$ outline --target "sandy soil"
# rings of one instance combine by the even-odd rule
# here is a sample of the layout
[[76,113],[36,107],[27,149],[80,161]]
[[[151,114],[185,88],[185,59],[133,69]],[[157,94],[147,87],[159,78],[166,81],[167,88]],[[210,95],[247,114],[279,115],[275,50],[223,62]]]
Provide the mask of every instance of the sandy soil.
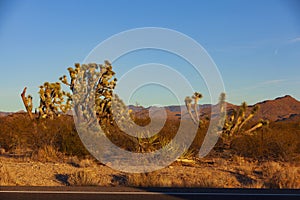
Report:
[[[73,185],[79,184],[83,185],[87,184],[105,186],[129,185],[136,186],[163,186],[206,187],[246,188],[253,187],[257,188],[262,187],[262,170],[258,163],[249,162],[237,156],[234,160],[219,159],[211,160],[203,159],[193,163],[177,161],[170,166],[161,170],[145,174],[129,174],[116,171],[108,167],[91,160],[80,160],[72,158],[68,161],[63,163],[57,162],[40,162],[29,160],[4,156],[0,156],[0,172],[2,177],[7,176],[10,181],[0,181],[0,185],[38,186],[61,186],[70,185],[70,178],[81,171],[83,171],[95,181],[91,183],[86,180],[78,180],[75,184],[73,180]],[[78,177],[81,179],[87,179],[90,177]]]

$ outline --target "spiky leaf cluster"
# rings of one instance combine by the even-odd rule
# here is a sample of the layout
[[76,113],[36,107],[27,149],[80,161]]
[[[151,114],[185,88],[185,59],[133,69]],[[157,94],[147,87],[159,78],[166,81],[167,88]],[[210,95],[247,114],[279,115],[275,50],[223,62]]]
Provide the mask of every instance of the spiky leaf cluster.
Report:
[[134,123],[131,117],[132,110],[128,108],[124,102],[122,100],[117,94],[114,94],[114,96],[112,100],[112,110],[114,118],[114,119],[118,125],[122,130],[129,129],[134,126]]
[[61,111],[62,112],[67,112],[70,108],[71,110],[71,94],[66,92],[62,91],[61,84],[58,82],[53,83],[45,82],[44,84],[40,86],[39,94],[40,98],[40,104],[38,108],[39,117],[42,118],[49,118],[53,119],[54,116],[60,116]]
[[98,64],[93,63],[80,65],[81,64],[75,64],[75,68],[68,67],[70,78],[70,82],[65,75],[59,78],[64,84],[68,86],[72,92],[72,96],[73,102],[76,102],[75,107],[75,111],[77,116],[81,117],[85,120],[92,122],[96,119],[100,122],[111,122],[113,118],[111,108],[112,101],[113,91],[116,85],[117,79],[112,77],[114,77],[115,73],[112,69],[112,65],[106,60],[104,65]]

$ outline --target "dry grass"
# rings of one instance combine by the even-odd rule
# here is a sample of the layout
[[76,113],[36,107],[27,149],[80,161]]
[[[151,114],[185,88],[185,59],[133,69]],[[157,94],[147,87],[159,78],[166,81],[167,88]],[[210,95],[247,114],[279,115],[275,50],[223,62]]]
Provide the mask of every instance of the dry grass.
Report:
[[6,154],[4,153],[6,152],[4,148],[0,148],[0,155]]
[[6,186],[15,185],[15,184],[12,177],[11,176],[11,175],[4,164],[1,161],[0,163],[0,186]]
[[284,165],[276,162],[267,162],[262,166],[264,179],[264,187],[274,189],[299,189],[300,187],[300,176],[299,167],[289,166],[282,166]]
[[90,158],[81,159],[76,156],[72,156],[74,157],[69,157],[67,161],[67,163],[75,167],[81,168],[94,167],[97,165],[94,159]]
[[48,145],[46,145],[36,151],[33,152],[31,157],[32,159],[33,160],[43,162],[55,162],[60,161],[63,155],[57,150],[52,146]]
[[208,172],[206,173],[202,173],[195,176],[197,177],[191,178],[192,174],[184,173],[185,174],[168,173],[152,172],[152,173],[130,174],[126,176],[126,181],[125,185],[129,186],[146,187],[189,187],[212,188],[217,188],[224,187],[224,183],[223,180],[218,179],[214,178],[213,174]]
[[129,174],[127,177],[126,185],[130,186],[147,187],[172,187],[174,183],[172,182],[171,177],[169,177],[163,176],[157,173],[149,173],[151,174],[146,173],[143,173],[139,174]]
[[96,173],[96,172],[85,169],[78,171],[70,175],[69,175],[68,179],[68,183],[72,186],[95,186],[99,185],[100,181]]

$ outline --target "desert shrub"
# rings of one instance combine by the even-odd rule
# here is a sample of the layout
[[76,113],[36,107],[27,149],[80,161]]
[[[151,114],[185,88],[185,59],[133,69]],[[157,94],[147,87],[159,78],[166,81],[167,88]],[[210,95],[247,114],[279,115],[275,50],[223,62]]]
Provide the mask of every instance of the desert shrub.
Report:
[[10,116],[0,118],[0,143],[1,147],[5,149],[6,151],[10,151],[17,148],[18,147],[26,147],[25,145],[27,142],[28,137],[27,136],[32,133],[32,123],[28,116],[24,114],[16,114],[12,115],[8,115]]
[[[156,134],[148,138],[138,138],[131,136],[126,133],[121,131],[116,124],[104,127],[103,128],[107,134],[106,135],[110,140],[112,142],[116,145],[122,148],[132,152],[152,152],[161,148],[167,145],[176,135],[178,131],[180,125],[180,121],[169,118],[167,118],[166,122],[161,130]],[[195,157],[198,153],[201,146],[207,130],[207,126],[198,127],[196,135],[192,143],[186,152],[188,151],[189,157]],[[178,140],[183,141],[187,140],[190,134],[190,127],[186,127],[181,129],[185,131]],[[135,123],[141,125],[147,125],[149,119],[145,118],[141,118],[135,117]],[[192,121],[188,121],[186,126],[195,126]]]
[[[19,113],[6,117],[0,118],[0,144],[6,151],[13,152],[18,148],[25,149],[29,149],[32,153],[31,157],[42,161],[42,155],[46,156],[45,160],[51,160],[50,156],[55,160],[57,156],[55,156],[58,152],[67,155],[83,157],[90,154],[88,152],[82,143],[75,127],[72,116],[63,115],[52,119],[38,119],[35,124],[25,113]],[[121,131],[116,124],[107,125],[102,127],[107,134],[106,135],[111,141],[120,147],[133,152],[150,152],[160,148],[169,143],[170,140],[174,137],[177,132],[180,122],[175,120],[167,119],[166,123],[160,132],[151,138],[139,139],[131,136]],[[148,119],[142,118],[143,119],[136,118],[139,124],[145,124]],[[192,149],[198,149],[200,142],[193,144]],[[201,133],[201,139],[203,134]]]
[[[145,138],[139,138],[131,136],[119,129],[117,124],[114,123],[110,125],[102,126],[102,129],[106,132],[106,136],[110,139],[110,141],[121,148],[125,149],[132,152],[151,152],[161,148],[171,140],[175,135],[177,131],[179,126],[179,122],[171,120],[172,119],[167,119],[165,124],[164,126],[158,133],[151,137]],[[143,117],[144,118],[140,118],[136,117],[135,118],[134,122],[140,125],[147,125],[148,123],[148,119]]]
[[43,119],[39,120],[35,123],[24,113],[19,113],[6,117],[0,118],[0,143],[1,147],[7,151],[14,152],[15,149],[19,148],[26,149],[30,149],[34,155],[32,157],[41,157],[38,155],[45,154],[51,154],[50,147],[54,150],[67,155],[71,155],[84,156],[89,154],[82,143],[76,131],[72,116],[65,115],[58,118],[50,119]]
[[72,116],[62,116],[53,120],[47,119],[42,119],[42,122],[38,128],[39,139],[36,139],[33,143],[35,148],[40,148],[46,145],[50,145],[57,149],[58,151],[63,153],[67,155],[71,155],[84,156],[89,154],[82,143],[76,131]]
[[279,123],[273,122],[268,130],[262,130],[258,131],[253,135],[246,135],[239,137],[234,138],[231,143],[231,148],[238,154],[243,156],[257,159],[276,160],[291,161],[295,159],[299,153],[300,137],[300,132],[295,123]]

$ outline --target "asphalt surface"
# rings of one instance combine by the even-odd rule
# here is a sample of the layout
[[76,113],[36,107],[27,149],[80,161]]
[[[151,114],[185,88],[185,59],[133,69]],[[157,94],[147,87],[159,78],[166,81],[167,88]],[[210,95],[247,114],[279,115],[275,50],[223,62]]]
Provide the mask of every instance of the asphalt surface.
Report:
[[114,200],[120,200],[127,199],[134,200],[138,199],[149,200],[157,199],[168,200],[192,199],[211,200],[216,200],[220,199],[225,200],[230,200],[241,199],[248,200],[253,199],[260,200],[258,199],[270,200],[285,199],[300,200],[300,190],[268,190],[246,189],[210,189],[188,188],[140,188],[118,187],[0,187],[0,200],[11,200],[9,199],[17,200],[22,199],[45,200],[73,200],[77,199],[84,200],[93,200],[97,199]]

